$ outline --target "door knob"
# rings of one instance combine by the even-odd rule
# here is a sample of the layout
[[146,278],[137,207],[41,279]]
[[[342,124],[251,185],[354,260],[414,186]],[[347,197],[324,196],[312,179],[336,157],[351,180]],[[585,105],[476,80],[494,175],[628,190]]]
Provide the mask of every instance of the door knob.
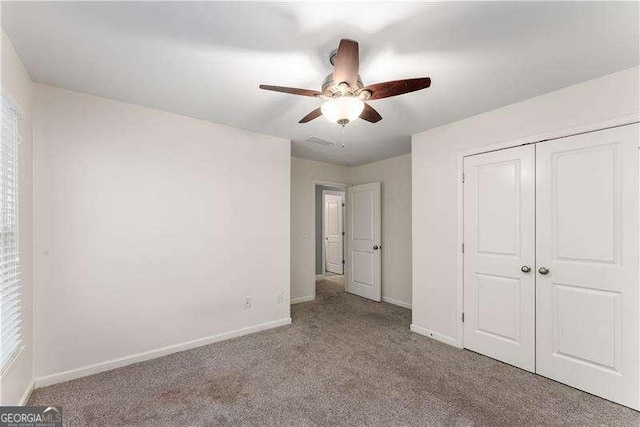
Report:
[[373,247],[374,250],[378,250],[379,248],[380,247],[376,245],[374,246]]
[[531,271],[531,267],[526,265],[524,265],[521,267],[521,271],[524,273],[529,273]]
[[548,268],[544,267],[540,267],[542,268],[539,268],[538,272],[543,275],[545,275],[549,273],[550,272]]

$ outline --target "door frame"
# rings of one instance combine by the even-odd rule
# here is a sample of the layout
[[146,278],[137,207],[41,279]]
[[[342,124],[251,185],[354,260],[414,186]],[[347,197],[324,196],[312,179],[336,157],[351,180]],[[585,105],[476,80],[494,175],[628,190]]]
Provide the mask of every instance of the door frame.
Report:
[[[326,241],[324,237],[325,223],[325,195],[331,195],[342,196],[342,206],[341,210],[342,220],[342,228],[343,236],[342,243],[343,261],[345,254],[345,243],[346,238],[345,227],[346,194],[346,189],[341,191],[331,190],[323,190],[321,199],[322,205],[322,216],[321,220],[322,226],[321,228],[323,232],[322,241],[322,276],[326,278]],[[346,266],[347,265],[343,264],[343,275],[347,276],[346,275]]]
[[464,348],[464,325],[462,319],[464,308],[464,255],[462,251],[464,240],[464,187],[463,178],[465,157],[537,143],[610,128],[628,125],[640,122],[640,116],[636,114],[628,114],[619,117],[603,120],[582,125],[558,129],[543,133],[506,141],[498,142],[460,151],[457,154],[457,249],[456,288],[457,299],[456,304],[456,311],[457,339],[446,337],[432,337],[448,344],[453,344],[460,349]]
[[[312,236],[313,251],[313,255],[309,261],[312,266],[311,270],[313,273],[309,280],[312,285],[312,289],[314,290],[314,300],[316,296],[316,273],[315,275],[316,267],[316,249],[317,245],[315,229],[316,221],[316,185],[340,188],[346,193],[347,188],[352,184],[340,182],[336,182],[324,180],[317,180],[313,179],[311,187],[311,204],[312,208],[311,223],[311,230],[313,230]],[[322,256],[323,262],[323,275],[324,273],[324,251]],[[343,245],[343,251],[346,250],[346,241]],[[343,222],[343,230],[346,230],[346,226]],[[346,196],[345,198],[345,209],[346,207]],[[324,244],[321,246],[324,248]]]

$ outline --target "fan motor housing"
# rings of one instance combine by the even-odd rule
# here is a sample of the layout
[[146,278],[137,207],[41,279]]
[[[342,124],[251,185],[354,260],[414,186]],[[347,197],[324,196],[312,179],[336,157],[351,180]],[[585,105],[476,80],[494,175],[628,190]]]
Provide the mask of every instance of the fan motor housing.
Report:
[[[325,94],[329,93],[332,94],[342,94],[338,86],[341,82],[334,82],[334,74],[330,73],[324,78],[322,86],[322,92]],[[358,74],[357,87],[355,88],[349,88],[349,92],[353,94],[364,88],[362,81]]]

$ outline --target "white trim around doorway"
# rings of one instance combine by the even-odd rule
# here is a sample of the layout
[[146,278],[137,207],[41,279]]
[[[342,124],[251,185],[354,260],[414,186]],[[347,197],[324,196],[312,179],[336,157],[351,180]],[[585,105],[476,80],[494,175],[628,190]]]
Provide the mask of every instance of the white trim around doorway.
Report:
[[[346,216],[345,208],[346,190],[323,190],[321,199],[322,203],[322,215],[321,219],[322,225],[321,229],[325,231],[325,214],[324,210],[325,206],[325,195],[337,195],[342,196],[342,200],[343,210],[342,208],[343,222],[342,224],[344,232]],[[326,253],[325,242],[324,236],[321,236],[322,240],[322,272],[320,275],[324,279],[326,276]],[[346,253],[345,250],[345,236],[343,232],[343,260]],[[345,275],[346,266],[343,264],[343,275]],[[316,281],[318,276],[316,275]]]
[[324,253],[322,257],[323,263],[323,274],[319,275],[315,275],[316,249],[316,244],[317,246],[315,229],[316,213],[316,186],[327,186],[344,189],[343,190],[346,194],[346,189],[351,185],[347,183],[344,183],[320,180],[312,180],[312,192],[311,190],[312,201],[311,230],[313,230],[313,246],[314,250],[312,259],[310,261],[313,265],[313,275],[310,279],[310,283],[312,283],[314,291],[314,300],[315,298],[315,283],[318,276],[322,276],[324,279]]

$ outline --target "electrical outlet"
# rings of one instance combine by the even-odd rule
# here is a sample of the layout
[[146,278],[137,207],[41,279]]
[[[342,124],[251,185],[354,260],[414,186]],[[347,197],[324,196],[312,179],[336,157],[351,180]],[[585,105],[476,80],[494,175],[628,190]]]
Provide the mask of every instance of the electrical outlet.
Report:
[[284,302],[284,300],[283,293],[281,292],[277,294],[277,303],[280,304]]
[[247,309],[251,309],[252,305],[252,301],[251,297],[246,297],[244,303],[244,308]]

